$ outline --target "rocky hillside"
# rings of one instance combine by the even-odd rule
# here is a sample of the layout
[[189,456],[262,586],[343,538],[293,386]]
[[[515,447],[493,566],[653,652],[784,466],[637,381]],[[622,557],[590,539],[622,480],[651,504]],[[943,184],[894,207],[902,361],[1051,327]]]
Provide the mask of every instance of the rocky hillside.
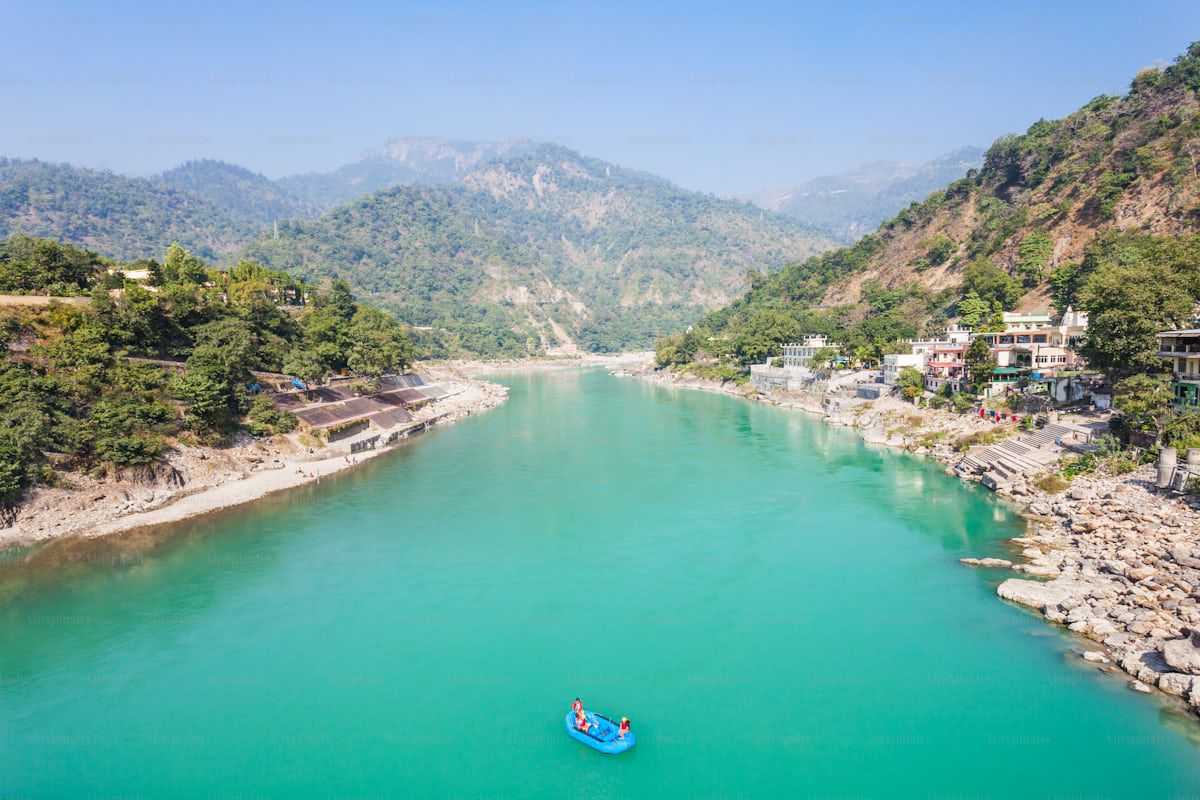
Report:
[[874,162],[844,173],[816,178],[797,186],[758,191],[745,198],[767,209],[793,217],[823,230],[840,243],[847,244],[874,230],[883,222],[915,201],[923,200],[929,193],[965,176],[969,171],[982,165],[984,150],[974,147],[963,147],[922,164],[911,164],[900,162]]
[[744,289],[748,270],[766,271],[830,248],[832,243],[798,222],[744,204],[684,190],[658,178],[585,157],[559,146],[541,145],[534,151],[478,167],[452,186],[395,188],[359,200],[313,221],[281,226],[279,240],[263,235],[245,250],[246,257],[308,276],[335,275],[402,308],[404,318],[419,324],[454,326],[467,318],[545,346],[577,344],[593,350],[648,345],[652,337],[731,300]]
[[1092,366],[1118,376],[1157,367],[1155,331],[1189,323],[1200,299],[1200,94],[1200,42],[1169,67],[1139,72],[1126,96],[1099,96],[1065,119],[1036,121],[1024,134],[1001,137],[987,152],[982,167],[905,209],[853,245],[792,264],[754,280],[749,291],[733,303],[706,316],[695,327],[660,342],[659,364],[719,364],[735,371],[779,353],[779,344],[807,332],[830,334],[861,359],[877,359],[909,337],[938,334],[952,318],[971,326],[999,324],[1001,310],[1083,309],[1090,317],[1085,355]]
[[318,212],[316,206],[293,195],[266,177],[239,166],[216,160],[206,159],[188,162],[155,177],[155,181],[177,190],[201,197],[247,226],[258,228],[269,226],[275,221],[316,216]]
[[0,158],[0,238],[18,234],[53,238],[91,249],[104,255],[128,261],[161,255],[176,240],[193,252],[210,260],[231,252],[254,232],[252,226],[202,197],[152,181],[63,164]]
[[858,302],[865,284],[876,280],[888,289],[914,283],[935,291],[959,286],[967,265],[985,260],[1020,279],[1027,292],[1022,305],[1044,309],[1050,302],[1049,279],[1057,267],[1081,261],[1089,244],[1110,231],[1172,236],[1196,231],[1200,217],[1200,45],[1193,45],[1188,54],[1166,69],[1147,69],[1137,75],[1126,96],[1100,96],[1063,120],[1038,120],[1025,134],[1002,137],[987,152],[982,169],[907,208],[881,227],[861,251],[866,255],[851,275],[839,276],[823,295],[823,306]]
[[281,178],[277,183],[281,188],[305,200],[321,210],[327,210],[380,190],[408,185],[441,185],[458,181],[476,167],[493,160],[515,156],[533,149],[535,145],[525,139],[502,142],[457,141],[438,138],[402,137],[390,141],[381,147],[367,153],[360,159],[329,173],[308,173]]

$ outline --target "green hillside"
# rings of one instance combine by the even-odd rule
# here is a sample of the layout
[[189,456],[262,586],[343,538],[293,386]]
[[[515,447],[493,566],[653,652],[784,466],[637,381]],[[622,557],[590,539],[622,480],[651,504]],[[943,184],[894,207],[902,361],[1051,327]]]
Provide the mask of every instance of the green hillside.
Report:
[[[740,299],[704,319],[692,332],[664,342],[664,361],[676,363],[731,354],[742,366],[777,352],[780,343],[808,330],[833,334],[852,347],[880,353],[898,339],[938,331],[951,317],[986,326],[998,310],[1082,307],[1092,315],[1093,365],[1118,373],[1145,365],[1154,330],[1189,320],[1200,297],[1200,266],[1194,234],[1200,227],[1200,46],[1193,44],[1172,66],[1139,72],[1126,96],[1099,96],[1063,120],[1037,120],[1025,134],[1001,137],[987,152],[983,167],[904,210],[850,247],[793,264],[760,280]],[[1096,349],[1107,334],[1125,343],[1106,354]],[[710,336],[722,342],[722,354],[705,354]],[[1125,310],[1107,314],[1130,297]],[[1100,329],[1105,325],[1125,328],[1124,332]]]
[[830,242],[798,222],[743,204],[683,190],[664,180],[585,157],[559,146],[547,145],[514,158],[484,165],[465,176],[460,184],[438,187],[400,187],[366,197],[311,221],[281,225],[278,239],[262,235],[243,251],[248,258],[307,277],[335,275],[399,308],[407,321],[494,340],[501,350],[575,343],[589,350],[610,350],[650,344],[654,336],[688,322],[738,295],[749,271],[768,272],[789,261],[829,249]]
[[230,254],[251,235],[256,227],[202,197],[147,180],[63,164],[0,158],[0,238],[20,234],[58,239],[118,259],[133,260],[161,255],[172,242],[179,242],[202,257],[211,259]]
[[239,166],[216,160],[205,159],[187,162],[155,177],[155,181],[177,190],[195,195],[207,201],[250,228],[264,228],[279,220],[311,217],[317,215],[317,208],[310,203],[293,195],[266,177]]

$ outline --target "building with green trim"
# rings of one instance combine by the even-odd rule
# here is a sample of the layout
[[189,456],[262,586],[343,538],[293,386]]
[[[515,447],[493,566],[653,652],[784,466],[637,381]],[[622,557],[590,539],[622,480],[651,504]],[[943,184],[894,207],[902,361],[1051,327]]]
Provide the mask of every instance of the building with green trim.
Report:
[[1200,328],[1165,331],[1158,334],[1159,346],[1158,357],[1168,362],[1173,374],[1172,388],[1175,395],[1175,405],[1181,409],[1194,410],[1200,408]]

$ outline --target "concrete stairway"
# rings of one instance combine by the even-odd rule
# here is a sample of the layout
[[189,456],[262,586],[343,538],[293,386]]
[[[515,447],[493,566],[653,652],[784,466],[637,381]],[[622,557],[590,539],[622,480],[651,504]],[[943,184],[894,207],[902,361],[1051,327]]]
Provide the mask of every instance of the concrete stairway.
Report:
[[1057,461],[1063,451],[1060,441],[1075,436],[1074,429],[1055,424],[1050,424],[1041,429],[1022,436],[972,450],[962,458],[956,468],[959,473],[980,475],[982,484],[994,490],[1010,485],[1018,476],[1030,477],[1045,472],[1049,466]]

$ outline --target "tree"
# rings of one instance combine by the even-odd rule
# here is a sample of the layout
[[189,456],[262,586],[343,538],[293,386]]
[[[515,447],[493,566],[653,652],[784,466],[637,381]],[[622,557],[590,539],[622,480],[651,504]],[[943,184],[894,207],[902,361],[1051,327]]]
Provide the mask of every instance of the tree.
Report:
[[854,352],[855,359],[862,368],[869,369],[873,365],[878,363],[880,356],[880,348],[876,345],[871,345],[865,344],[857,347]]
[[0,442],[0,506],[9,506],[19,499],[25,487],[25,469],[20,454],[17,449],[11,445]]
[[307,385],[318,384],[325,378],[326,370],[320,357],[310,349],[298,346],[289,353],[284,363],[284,371],[288,374],[295,376]]
[[1018,272],[1022,275],[1023,285],[1027,288],[1033,288],[1040,284],[1044,276],[1044,271],[1049,262],[1054,250],[1054,244],[1051,238],[1045,231],[1035,230],[1026,236],[1019,246],[1019,259]]
[[815,351],[810,361],[809,366],[812,370],[816,371],[829,365],[839,356],[839,350],[834,347],[822,347]]
[[764,309],[756,312],[748,318],[734,338],[732,348],[742,365],[764,363],[767,358],[780,352],[782,343],[796,340],[802,333],[795,318],[778,310]]
[[971,291],[958,303],[958,311],[962,324],[968,327],[975,328],[990,314],[991,309],[990,304],[982,300],[976,292]]
[[1173,399],[1168,377],[1143,374],[1137,374],[1122,380],[1114,384],[1114,404],[1121,413],[1125,427],[1132,430],[1149,431],[1157,437],[1164,421],[1170,414],[1170,404]]
[[188,427],[195,431],[220,430],[227,427],[230,419],[229,398],[230,387],[218,374],[206,369],[189,369],[186,373],[172,379],[171,386],[172,393],[186,404],[187,414],[185,420]]
[[206,277],[204,263],[189,252],[176,241],[169,247],[161,268],[162,282],[167,283],[204,284]]
[[13,292],[36,292],[55,295],[76,295],[86,292],[105,264],[96,253],[50,240],[18,235],[0,243],[0,291]]
[[964,279],[962,287],[965,295],[973,292],[981,299],[989,304],[998,303],[1004,310],[1015,307],[1023,294],[1020,282],[987,259],[978,259],[968,264],[964,271]]
[[977,337],[972,340],[964,354],[964,363],[966,367],[969,382],[975,386],[980,386],[989,381],[996,366],[996,361],[985,338]]
[[914,400],[922,395],[924,391],[924,377],[920,371],[913,367],[909,366],[901,369],[896,380],[896,386],[900,389],[902,394],[906,399]]
[[930,266],[938,266],[946,262],[958,250],[958,245],[944,233],[940,233],[920,242],[919,246],[926,249],[926,257]]
[[398,368],[403,369],[411,363],[413,353],[411,341],[391,315],[377,309],[359,306],[352,317],[349,335],[352,342],[347,359],[348,367],[358,374],[376,378],[385,373]]
[[685,364],[694,359],[695,351],[688,347],[688,340],[683,334],[675,333],[662,338],[657,341],[655,351],[655,361],[658,366],[663,367]]
[[1089,318],[1087,337],[1083,351],[1091,366],[1108,374],[1115,379],[1140,373],[1155,372],[1163,366],[1158,358],[1157,333],[1184,324],[1194,312],[1196,296],[1173,270],[1160,263],[1139,263],[1123,265],[1108,264],[1102,267],[1090,277],[1082,293],[1082,305]]

